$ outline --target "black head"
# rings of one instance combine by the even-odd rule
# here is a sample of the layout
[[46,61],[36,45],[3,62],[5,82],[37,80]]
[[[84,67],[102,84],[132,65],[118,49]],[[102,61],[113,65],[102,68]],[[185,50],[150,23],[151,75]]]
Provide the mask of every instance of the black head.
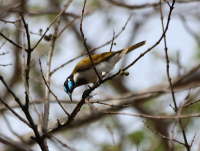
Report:
[[69,96],[72,102],[72,93],[75,87],[75,83],[73,79],[73,77],[71,74],[66,80],[64,83],[63,88],[66,93],[68,93]]

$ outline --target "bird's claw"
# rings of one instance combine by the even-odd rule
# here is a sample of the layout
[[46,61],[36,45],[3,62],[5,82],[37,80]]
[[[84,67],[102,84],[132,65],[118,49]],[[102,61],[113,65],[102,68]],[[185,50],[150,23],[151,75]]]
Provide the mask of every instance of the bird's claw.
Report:
[[86,98],[89,94],[90,93],[90,89],[88,89],[84,91],[82,95],[82,98]]

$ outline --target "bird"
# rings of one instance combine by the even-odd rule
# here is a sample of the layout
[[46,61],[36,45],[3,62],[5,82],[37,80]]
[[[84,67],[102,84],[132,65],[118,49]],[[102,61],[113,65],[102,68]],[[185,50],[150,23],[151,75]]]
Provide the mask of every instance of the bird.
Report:
[[[94,70],[93,67],[92,63],[89,57],[90,56],[88,56],[76,64],[71,74],[65,81],[63,87],[64,91],[69,95],[71,102],[72,100],[72,93],[75,88],[80,86],[92,83],[94,84],[96,83],[98,79],[97,75]],[[91,55],[92,60],[99,75],[104,77],[104,76],[112,70],[117,62],[126,54],[142,46],[146,43],[146,41],[142,41],[129,47],[128,48],[116,51],[106,52],[98,54]]]

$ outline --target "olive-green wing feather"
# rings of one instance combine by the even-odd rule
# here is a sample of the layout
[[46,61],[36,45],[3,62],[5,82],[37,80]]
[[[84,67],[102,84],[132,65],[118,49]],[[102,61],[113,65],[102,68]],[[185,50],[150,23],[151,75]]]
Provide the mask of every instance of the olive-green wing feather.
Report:
[[[91,68],[92,68],[92,64],[89,57],[86,57],[77,64],[72,72],[73,73],[74,73],[85,70]],[[117,53],[115,52],[106,52],[104,53],[103,53],[92,55],[92,57],[94,65],[96,65],[105,60],[108,59],[115,54]]]

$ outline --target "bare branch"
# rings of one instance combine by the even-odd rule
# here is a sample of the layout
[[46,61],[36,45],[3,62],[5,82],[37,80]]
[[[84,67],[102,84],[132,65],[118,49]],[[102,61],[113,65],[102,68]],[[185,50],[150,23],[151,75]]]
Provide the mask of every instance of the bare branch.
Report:
[[29,32],[28,25],[25,21],[23,14],[20,12],[20,15],[22,19],[24,26],[24,27],[26,31],[26,35],[28,43],[28,51],[33,51],[31,49],[30,36]]
[[[141,9],[151,7],[156,7],[160,5],[160,2],[151,3],[147,3],[142,5],[129,5],[122,2],[121,2],[114,0],[107,0],[108,2],[114,5],[119,7],[123,7],[129,9]],[[199,0],[176,0],[177,3],[182,3],[195,2],[199,2]],[[168,0],[170,1],[166,1],[169,2],[173,0]],[[163,0],[162,5],[164,2]]]
[[66,4],[62,10],[57,16],[51,23],[47,28],[43,35],[42,36],[39,40],[35,45],[36,46],[32,47],[32,50],[34,50],[44,37],[47,32],[55,21],[62,15],[69,6],[73,0],[69,0],[67,4]]
[[0,142],[15,149],[15,150],[24,151],[32,151],[32,150],[28,148],[23,144],[18,143],[4,138],[1,136],[0,137]]
[[7,89],[9,93],[11,93],[13,97],[14,97],[16,102],[19,104],[22,109],[23,109],[23,105],[19,99],[8,85],[5,81],[3,77],[0,75],[0,79]]
[[0,53],[0,56],[8,54],[10,52],[5,52],[7,53],[3,52],[1,55]]
[[64,147],[72,151],[78,151],[70,147],[66,144],[61,141],[54,136],[53,135],[49,135],[54,139],[60,144]]
[[180,144],[185,146],[185,144],[174,139],[171,139],[161,134],[156,131],[155,131],[148,126],[144,121],[142,121],[146,127],[154,133],[160,136],[164,139],[165,139],[176,142]]
[[60,36],[66,28],[70,26],[78,17],[75,17],[72,21],[67,24],[60,32],[59,34],[58,32],[57,38],[61,37]]
[[24,142],[23,138],[15,132],[11,126],[13,124],[10,124],[7,118],[4,113],[2,114],[5,121],[10,131],[23,142]]
[[44,81],[44,82],[48,88],[50,92],[55,98],[58,103],[65,113],[69,116],[70,115],[64,108],[60,102],[57,97],[50,89],[44,77],[41,65],[41,62],[39,58],[40,72],[41,70],[42,77]]
[[[5,40],[0,47],[0,50],[2,48],[7,41],[6,38]],[[0,54],[1,55],[5,55],[6,54],[10,52],[8,52],[6,53]],[[8,37],[9,39],[9,34]]]
[[114,145],[116,151],[119,151],[119,148],[115,142],[113,135],[113,133],[109,125],[107,125],[107,128],[111,135],[112,139],[112,141]]
[[0,96],[0,100],[6,107],[7,108],[17,117],[23,122],[29,126],[31,129],[31,125],[17,113],[4,101],[3,100]]
[[187,107],[193,104],[200,102],[200,98],[199,100],[194,101],[184,105],[177,108],[177,110],[184,107]]
[[0,20],[1,21],[5,23],[6,25],[8,23],[15,24],[21,20],[21,17],[18,17],[20,18],[15,21],[8,21],[1,19]]
[[102,80],[95,66],[92,58],[89,50],[86,43],[86,40],[83,33],[82,28],[82,24],[84,11],[86,2],[86,0],[84,0],[84,2],[81,16],[80,25],[80,29],[81,35],[83,42],[84,45],[86,49],[91,62],[94,70],[99,80],[100,83]]
[[110,53],[112,50],[113,44],[115,33],[113,29],[113,36],[110,49]]
[[9,42],[15,46],[21,49],[22,49],[22,46],[19,45],[14,42],[10,39],[5,36],[2,32],[0,32],[0,36],[1,36]]
[[[45,80],[48,86],[50,86],[50,71],[51,61],[55,45],[57,33],[58,31],[58,29],[60,22],[61,17],[60,16],[56,23],[53,39],[51,40],[51,44],[50,49],[48,53],[47,63],[46,70],[46,77],[45,75],[46,80]],[[49,93],[50,95],[49,91],[50,93],[49,89],[50,91],[49,87],[46,86],[45,89],[45,94],[44,109],[44,113],[43,124],[42,128],[45,133],[46,133],[48,124],[49,114]]]
[[199,46],[199,50],[200,48],[200,37],[197,35],[199,34],[197,34],[193,31],[191,30],[193,29],[190,29],[186,22],[185,18],[183,17],[185,16],[180,15],[181,20],[183,24],[183,25],[188,32],[195,40]]
[[163,116],[157,115],[157,116],[145,114],[134,114],[124,113],[116,112],[105,110],[101,110],[98,108],[94,107],[88,99],[91,97],[87,97],[85,100],[86,103],[94,110],[100,113],[106,114],[110,114],[123,115],[133,116],[140,117],[148,118],[153,119],[179,119],[183,118],[196,117],[200,116],[200,114],[196,114],[184,115],[168,116]]
[[196,135],[196,132],[191,142],[190,149],[191,149],[193,143]]
[[96,103],[101,104],[112,107],[117,107],[122,108],[132,106],[136,103],[133,103],[125,105],[113,105],[105,103],[98,101],[90,101],[90,103]]
[[11,64],[0,64],[0,66],[2,66],[7,67],[5,66],[13,65]]
[[[168,54],[167,50],[168,50],[166,42],[166,35],[164,34],[164,47],[166,59],[166,69],[168,81],[171,89],[171,93],[174,105],[174,110],[177,114],[177,106],[174,93],[173,87],[170,76],[169,69],[169,61]],[[181,119],[178,120],[181,128],[182,133],[187,151],[190,151],[190,146],[188,144],[186,136],[184,129],[182,125]],[[164,28],[163,17],[161,7],[161,5],[160,6],[161,21],[162,27],[162,31],[164,32]],[[171,3],[171,7],[169,3],[169,2],[166,1],[170,8],[170,10],[173,10],[175,2],[175,0],[173,0],[172,5]],[[161,1],[162,0],[160,0],[160,5],[161,3]],[[167,19],[170,20],[170,18]]]

